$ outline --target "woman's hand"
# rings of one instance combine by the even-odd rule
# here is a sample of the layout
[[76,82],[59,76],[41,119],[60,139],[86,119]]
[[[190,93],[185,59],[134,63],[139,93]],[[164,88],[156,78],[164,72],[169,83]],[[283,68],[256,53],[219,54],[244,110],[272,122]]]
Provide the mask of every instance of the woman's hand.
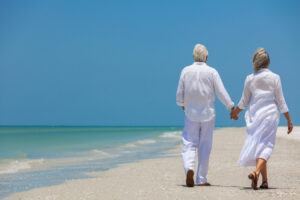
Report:
[[234,107],[231,109],[230,118],[231,119],[238,120],[238,113],[235,111],[237,111]]
[[286,133],[290,134],[291,133],[293,129],[293,125],[291,120],[288,120],[288,132]]
[[293,126],[292,121],[290,117],[289,112],[285,112],[287,113],[283,113],[283,114],[287,120],[288,124],[288,129],[287,134],[290,134],[292,132],[293,128]]
[[232,108],[232,112],[230,114],[230,118],[236,120],[238,120],[238,117],[239,113],[244,109],[240,109],[239,107],[234,108],[236,109]]

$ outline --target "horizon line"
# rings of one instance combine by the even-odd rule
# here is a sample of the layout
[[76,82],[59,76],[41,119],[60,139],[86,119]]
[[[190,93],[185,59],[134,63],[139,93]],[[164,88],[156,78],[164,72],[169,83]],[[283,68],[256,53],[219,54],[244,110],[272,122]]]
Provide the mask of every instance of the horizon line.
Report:
[[[183,125],[0,125],[0,129],[2,127],[183,127]],[[214,126],[217,127],[246,127],[244,126],[237,126],[219,125]]]

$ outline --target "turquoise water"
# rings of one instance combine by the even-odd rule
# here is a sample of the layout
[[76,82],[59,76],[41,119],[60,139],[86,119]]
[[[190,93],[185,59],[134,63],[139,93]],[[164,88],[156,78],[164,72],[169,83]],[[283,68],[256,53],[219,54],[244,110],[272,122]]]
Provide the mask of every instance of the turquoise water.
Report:
[[0,127],[0,199],[12,193],[50,185],[59,184],[69,179],[84,178],[88,178],[87,172],[105,170],[114,167],[122,163],[134,162],[143,159],[159,157],[168,149],[176,147],[180,143],[181,127]]
[[141,127],[67,127],[2,127],[0,130],[0,158],[22,157],[31,158],[48,158],[66,156],[70,153],[83,151],[91,149],[110,149],[137,140],[141,140],[154,137],[160,134],[163,131],[177,130],[174,128]]

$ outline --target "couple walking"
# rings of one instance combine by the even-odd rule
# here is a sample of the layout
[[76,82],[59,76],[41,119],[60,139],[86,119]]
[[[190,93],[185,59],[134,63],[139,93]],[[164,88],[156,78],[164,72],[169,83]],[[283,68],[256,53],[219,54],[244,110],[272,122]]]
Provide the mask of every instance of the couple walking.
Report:
[[230,117],[232,119],[237,120],[239,114],[242,110],[247,108],[245,115],[247,130],[246,140],[239,157],[238,163],[242,166],[256,166],[256,169],[248,175],[252,182],[251,187],[256,190],[259,175],[262,174],[262,183],[260,188],[268,189],[267,174],[267,162],[271,155],[275,143],[277,127],[279,122],[279,114],[278,109],[283,113],[288,123],[288,134],[292,131],[293,127],[285,100],[283,95],[280,76],[272,72],[268,69],[270,62],[269,56],[265,49],[261,48],[257,49],[253,57],[253,61],[254,73],[248,75],[245,81],[243,93],[241,99],[236,108],[227,92],[217,71],[206,64],[208,52],[205,46],[197,44],[193,50],[194,63],[184,68],[181,73],[176,96],[176,103],[184,109],[185,117],[184,128],[182,133],[183,147],[182,155],[184,168],[186,175],[186,184],[190,187],[194,187],[194,166],[196,153],[198,152],[198,165],[196,177],[196,185],[201,186],[210,186],[206,178],[208,170],[210,152],[211,152],[213,132],[215,121],[214,92],[228,110],[231,110]]

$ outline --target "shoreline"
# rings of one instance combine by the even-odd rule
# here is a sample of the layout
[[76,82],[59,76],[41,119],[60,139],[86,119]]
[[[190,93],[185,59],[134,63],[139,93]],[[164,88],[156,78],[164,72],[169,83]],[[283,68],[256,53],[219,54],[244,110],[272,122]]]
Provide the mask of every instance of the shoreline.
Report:
[[[162,158],[141,160],[133,163],[119,164],[116,168],[112,168],[106,171],[90,172],[86,174],[93,177],[85,179],[69,180],[59,185],[49,186],[13,194],[5,198],[7,200],[20,199],[24,200],[28,199],[32,200],[37,199],[131,199],[184,199],[188,198],[217,199],[250,199],[257,198],[280,199],[296,199],[300,197],[299,179],[300,175],[299,169],[300,167],[300,150],[297,149],[300,143],[298,138],[300,127],[296,127],[290,136],[284,135],[285,127],[279,127],[277,134],[277,141],[271,158],[269,162],[269,184],[271,189],[254,191],[250,187],[250,181],[246,178],[252,167],[241,167],[237,165],[237,160],[244,141],[245,132],[245,128],[225,128],[214,130],[214,138],[212,151],[210,159],[210,166],[208,176],[208,180],[212,185],[212,187],[199,187],[189,188],[185,187],[185,177],[180,154],[181,150],[181,145],[169,150]],[[281,173],[283,167],[287,170]],[[289,151],[291,147],[294,151]]]
[[[155,153],[164,151],[173,147],[173,141],[180,139],[180,129],[171,127],[156,128],[152,129],[147,127],[130,127],[125,130],[115,127],[108,129],[101,127],[92,128],[88,127],[81,127],[74,129],[67,127],[60,129],[60,127],[53,127],[54,129],[47,127],[41,128],[37,126],[35,127],[28,127],[19,130],[15,127],[11,127],[12,130],[8,130],[0,129],[0,139],[3,133],[4,140],[0,142],[0,149],[2,153],[0,157],[0,181],[2,176],[31,172],[48,169],[52,167],[63,166],[85,163],[87,162],[116,157],[122,154],[128,154],[134,152],[144,152],[139,150],[145,146],[150,146],[150,150]],[[15,138],[21,137],[21,147],[13,143]],[[110,137],[105,136],[107,131],[113,134],[111,139],[106,139]],[[47,139],[52,141],[52,143],[43,142],[44,147],[40,145],[40,141],[47,141]],[[168,146],[168,148],[161,148],[154,152],[156,142],[158,147],[164,147]],[[160,145],[160,143],[166,143],[167,141],[171,145]],[[36,141],[29,141],[27,138],[34,138]],[[64,141],[60,142],[61,138],[61,133]],[[29,142],[33,145],[23,145]],[[80,136],[84,143],[78,139]],[[42,152],[39,151],[41,147]],[[43,134],[37,134],[41,132]],[[58,144],[58,147],[54,147]]]

